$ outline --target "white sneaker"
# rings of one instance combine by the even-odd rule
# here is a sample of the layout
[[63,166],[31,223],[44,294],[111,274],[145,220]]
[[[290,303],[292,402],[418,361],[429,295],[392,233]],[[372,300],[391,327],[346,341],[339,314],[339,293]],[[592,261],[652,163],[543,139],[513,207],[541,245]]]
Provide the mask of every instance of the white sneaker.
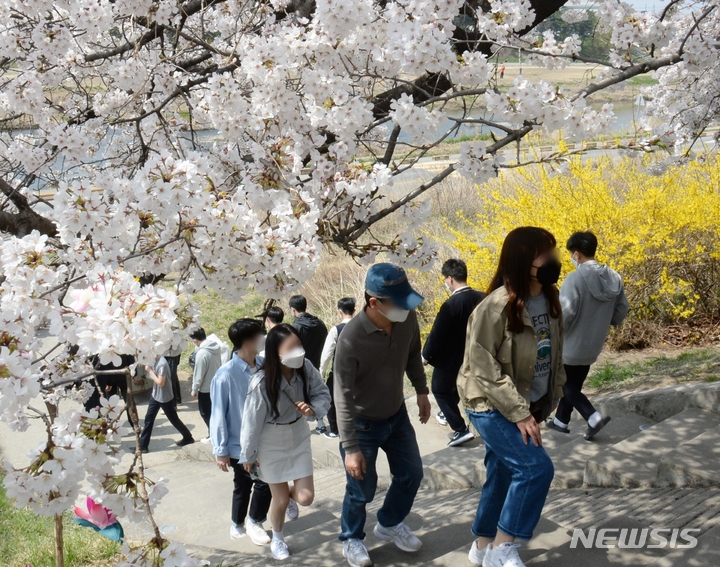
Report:
[[210,437],[206,437],[206,438],[201,439],[201,443],[204,444],[210,444],[211,442]]
[[246,535],[246,531],[242,526],[238,526],[233,523],[230,529],[230,535],[231,539],[238,540]]
[[479,549],[477,544],[477,540],[475,540],[472,545],[471,549],[469,553],[469,561],[474,565],[478,566],[482,566],[484,558],[486,554],[487,550],[490,546],[490,544],[485,548]]
[[487,547],[482,565],[484,567],[526,567],[519,556],[518,551],[520,544],[514,543],[504,543],[496,547]]
[[286,516],[289,521],[293,521],[298,519],[299,515],[299,511],[298,504],[292,499],[290,499],[286,511]]
[[282,540],[277,539],[273,539],[270,545],[271,549],[274,559],[279,560],[283,560],[287,559],[290,555],[286,542]]
[[366,548],[361,540],[355,539],[350,539],[343,542],[343,555],[347,560],[350,567],[370,567],[373,565]]
[[262,523],[255,522],[248,517],[245,523],[245,531],[255,545],[262,546],[269,544],[271,539],[266,530],[263,528]]
[[438,412],[435,417],[438,423],[443,426],[447,426],[448,424],[446,417],[445,417],[443,412]]
[[413,533],[408,526],[402,522],[395,526],[390,528],[382,526],[378,523],[375,525],[374,532],[375,536],[384,541],[392,541],[400,549],[407,552],[413,552],[417,551],[421,548],[422,543]]

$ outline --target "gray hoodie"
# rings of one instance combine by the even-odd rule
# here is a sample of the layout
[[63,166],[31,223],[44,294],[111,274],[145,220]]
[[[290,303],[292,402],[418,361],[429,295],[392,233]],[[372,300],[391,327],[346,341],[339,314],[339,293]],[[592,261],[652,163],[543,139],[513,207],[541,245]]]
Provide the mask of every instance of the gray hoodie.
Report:
[[221,345],[207,337],[197,348],[193,373],[192,392],[196,392],[209,393],[213,377],[222,364]]
[[560,300],[563,314],[564,330],[564,339],[563,360],[565,364],[575,366],[590,365],[594,363],[602,350],[610,327],[619,325],[625,318],[629,309],[629,304],[624,292],[623,282],[619,274],[607,266],[592,260],[579,265],[577,269],[567,276],[560,291]]

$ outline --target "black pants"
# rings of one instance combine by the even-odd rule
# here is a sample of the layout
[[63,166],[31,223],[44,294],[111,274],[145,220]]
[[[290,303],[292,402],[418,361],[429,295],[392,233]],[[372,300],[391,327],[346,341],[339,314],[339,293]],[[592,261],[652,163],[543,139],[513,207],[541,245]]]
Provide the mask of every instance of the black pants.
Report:
[[441,369],[435,368],[433,372],[432,381],[432,391],[438,405],[445,417],[450,427],[456,432],[465,432],[468,428],[462,416],[459,406],[460,398],[457,389],[457,372],[449,371],[444,371]]
[[174,400],[167,402],[159,402],[151,397],[145,417],[144,426],[140,438],[140,446],[144,449],[148,448],[156,416],[161,408],[170,422],[178,431],[182,435],[183,439],[192,439],[192,434],[178,416]]
[[[128,422],[133,426],[135,425],[133,421],[127,404],[128,396],[128,390],[125,375],[115,378],[109,376],[99,376],[97,380],[101,390],[103,391],[101,395],[97,387],[94,387],[91,397],[85,402],[84,407],[87,412],[101,406],[101,397],[109,398],[115,395],[119,395],[125,403]],[[111,389],[106,390],[107,386]]]
[[558,420],[566,424],[570,422],[572,411],[574,407],[586,421],[596,411],[594,407],[587,397],[581,391],[585,380],[589,374],[590,365],[575,366],[565,365],[567,380],[563,388],[563,397],[560,401],[556,412],[556,416]]
[[200,414],[202,418],[209,430],[212,404],[211,403],[211,397],[210,393],[197,392],[198,407]]
[[170,368],[171,374],[171,380],[175,402],[178,404],[182,403],[180,386],[178,374],[178,369],[180,361],[180,355],[172,357],[165,357],[167,361]]
[[330,372],[327,382],[327,386],[329,390],[331,398],[331,404],[326,417],[328,422],[329,428],[331,432],[337,435],[339,433],[337,423],[336,408],[334,402],[334,381],[333,372]]
[[266,520],[271,501],[271,493],[269,485],[259,480],[253,480],[248,472],[244,470],[244,466],[235,459],[229,459],[234,473],[233,483],[234,483],[232,506],[232,521],[238,526],[242,526],[249,512],[250,519],[256,522],[262,522]]

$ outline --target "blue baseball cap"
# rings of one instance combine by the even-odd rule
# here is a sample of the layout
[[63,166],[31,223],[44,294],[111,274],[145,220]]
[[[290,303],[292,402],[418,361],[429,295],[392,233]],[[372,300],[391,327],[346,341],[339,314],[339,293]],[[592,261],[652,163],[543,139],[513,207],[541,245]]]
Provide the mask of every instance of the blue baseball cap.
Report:
[[390,299],[399,309],[413,310],[425,299],[412,288],[409,282],[405,271],[401,268],[389,263],[379,263],[370,267],[366,276],[365,285],[366,292],[371,296],[380,299]]

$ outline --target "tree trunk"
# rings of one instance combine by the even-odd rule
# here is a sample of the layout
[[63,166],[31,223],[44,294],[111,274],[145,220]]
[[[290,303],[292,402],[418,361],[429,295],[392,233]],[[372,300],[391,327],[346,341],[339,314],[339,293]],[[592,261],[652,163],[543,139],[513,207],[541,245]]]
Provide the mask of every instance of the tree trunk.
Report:
[[63,521],[62,514],[56,514],[54,517],[54,543],[55,563],[55,567],[64,567],[64,555],[63,532]]

